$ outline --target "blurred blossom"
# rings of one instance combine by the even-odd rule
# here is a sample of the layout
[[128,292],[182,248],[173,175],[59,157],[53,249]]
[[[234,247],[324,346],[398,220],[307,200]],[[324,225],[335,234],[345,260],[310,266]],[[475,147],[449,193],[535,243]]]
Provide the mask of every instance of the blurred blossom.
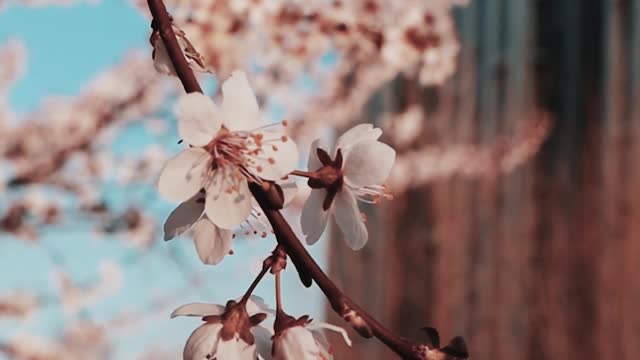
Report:
[[13,182],[24,183],[42,181],[48,176],[60,169],[72,154],[90,147],[103,129],[109,126],[142,116],[154,110],[161,104],[166,92],[165,88],[158,83],[153,69],[149,69],[145,60],[137,56],[131,56],[111,71],[97,77],[78,98],[49,97],[39,110],[26,116],[27,120],[20,125],[11,127],[7,131],[0,133],[0,153],[12,161],[17,173]]
[[[287,110],[286,116],[306,120],[303,129],[321,125],[341,125],[359,112],[372,91],[401,73],[418,80],[425,86],[442,84],[452,75],[456,67],[459,44],[450,11],[453,6],[464,5],[469,1],[442,0],[426,2],[411,0],[389,2],[385,1],[367,0],[327,2],[322,0],[302,1],[270,0],[225,0],[213,2],[202,0],[168,0],[168,5],[173,6],[174,23],[181,28],[219,78],[226,78],[235,68],[256,69],[256,90],[260,98],[265,95],[280,102]],[[313,81],[321,90],[312,95],[286,90],[304,76]],[[329,54],[336,60],[328,72],[323,58]],[[143,13],[148,13],[145,1],[136,1]]]
[[13,359],[26,360],[83,360],[89,358],[99,360],[105,360],[110,359],[109,347],[106,341],[107,337],[103,328],[94,325],[89,322],[79,322],[73,324],[63,331],[62,336],[56,339],[46,339],[36,336],[23,334],[15,336],[10,340],[4,344],[0,343],[0,354],[4,353]]
[[[8,93],[13,85],[24,73],[24,64],[26,64],[27,51],[23,43],[16,39],[11,39],[0,45],[0,59],[3,59],[0,63],[0,133],[4,132],[9,125],[14,122],[14,115],[9,107],[8,100]],[[0,2],[0,10],[2,6]]]
[[71,6],[84,3],[89,4],[97,4],[102,0],[0,0],[0,10],[2,10],[4,6],[31,6],[35,7],[52,6]]
[[34,295],[23,291],[16,291],[11,293],[0,296],[0,318],[5,317],[14,317],[25,318],[35,311],[38,305],[38,300]]
[[420,136],[425,120],[425,116],[422,107],[414,104],[405,110],[405,111],[398,114],[388,115],[384,118],[383,122],[386,133],[392,141],[395,146],[402,148],[409,146],[413,142]]
[[62,307],[66,313],[75,314],[81,311],[85,308],[117,292],[122,287],[123,283],[122,271],[117,263],[104,262],[100,264],[98,269],[100,278],[94,283],[83,286],[76,284],[67,272],[59,268],[54,268],[51,274],[53,284],[57,291]]
[[427,145],[420,149],[408,151],[398,157],[390,177],[389,182],[392,190],[398,193],[436,181],[457,175],[470,177],[491,176],[510,172],[516,167],[523,164],[536,154],[550,131],[551,123],[546,115],[535,115],[512,136],[499,138],[492,143],[483,145],[454,144],[438,145]]

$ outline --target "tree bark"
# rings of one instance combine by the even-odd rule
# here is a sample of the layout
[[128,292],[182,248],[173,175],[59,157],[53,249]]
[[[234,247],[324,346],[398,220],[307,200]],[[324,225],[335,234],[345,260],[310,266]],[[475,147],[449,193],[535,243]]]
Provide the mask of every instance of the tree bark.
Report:
[[[401,109],[407,97],[416,95],[423,100],[430,136],[424,142],[490,144],[542,110],[552,115],[554,129],[536,158],[507,175],[475,180],[455,177],[402,193],[369,216],[370,240],[363,252],[352,253],[337,239],[333,239],[330,259],[333,277],[372,313],[401,334],[417,338],[421,326],[437,326],[444,341],[455,335],[465,335],[473,359],[632,359],[640,350],[640,313],[634,309],[640,302],[640,171],[634,160],[640,155],[640,1],[588,0],[475,0],[457,15],[462,47],[458,75],[441,89],[419,89],[413,84],[391,84],[381,95],[387,108]],[[393,357],[374,342],[357,343],[349,350],[336,342],[336,358],[388,359]]]

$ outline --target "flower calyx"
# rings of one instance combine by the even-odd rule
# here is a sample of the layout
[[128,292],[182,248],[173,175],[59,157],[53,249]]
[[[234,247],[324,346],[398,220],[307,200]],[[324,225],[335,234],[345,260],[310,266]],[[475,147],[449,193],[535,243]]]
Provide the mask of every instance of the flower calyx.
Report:
[[274,330],[275,334],[273,337],[274,339],[283,334],[287,329],[298,326],[302,326],[303,327],[310,323],[312,320],[308,315],[304,315],[296,319],[296,318],[285,313],[283,310],[279,309],[276,314],[276,318],[274,324]]
[[214,324],[219,323],[223,325],[220,331],[220,338],[225,341],[229,341],[233,339],[236,334],[245,342],[250,345],[255,344],[255,338],[251,332],[251,328],[258,325],[267,318],[267,313],[256,313],[250,317],[246,309],[246,302],[230,300],[227,303],[223,314],[206,316],[202,318],[205,322]]
[[344,178],[342,170],[343,158],[341,149],[338,149],[336,153],[335,159],[332,160],[329,154],[323,149],[317,147],[316,151],[319,159],[323,166],[314,172],[314,176],[309,178],[308,185],[313,189],[327,189],[327,194],[323,202],[323,208],[325,211],[329,209],[336,195],[342,190],[344,183]]

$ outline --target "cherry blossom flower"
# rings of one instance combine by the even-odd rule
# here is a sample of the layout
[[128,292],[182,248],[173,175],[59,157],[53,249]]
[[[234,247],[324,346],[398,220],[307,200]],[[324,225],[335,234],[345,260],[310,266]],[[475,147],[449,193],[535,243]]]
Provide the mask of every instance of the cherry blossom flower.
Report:
[[206,193],[205,212],[209,220],[218,227],[224,229],[231,229],[243,223],[251,213],[252,203],[247,181],[260,183],[264,180],[279,180],[293,170],[297,163],[297,146],[278,126],[286,123],[267,125],[261,123],[257,100],[243,72],[237,70],[222,85],[223,102],[220,109],[209,97],[199,93],[184,94],[179,100],[175,109],[178,120],[178,129],[182,139],[192,145],[168,161],[161,172],[158,182],[158,188],[161,195],[170,201],[183,202],[193,197],[203,188]]
[[202,317],[205,323],[192,332],[184,347],[183,360],[201,360],[206,359],[229,360],[255,360],[257,356],[257,350],[256,343],[268,341],[269,330],[257,325],[264,320],[269,312],[273,314],[273,310],[269,309],[261,298],[252,295],[245,304],[241,302],[229,301],[226,306],[203,303],[192,303],[181,306],[172,312],[171,317],[188,316]]
[[322,331],[324,329],[335,331],[341,334],[348,345],[351,346],[351,341],[344,329],[340,327],[326,323],[318,322],[311,322],[307,316],[303,316],[275,335],[273,341],[273,360],[326,360],[333,359],[331,347]]
[[[199,258],[204,264],[216,265],[221,262],[225,255],[229,254],[236,234],[231,230],[220,228],[211,221],[205,213],[205,205],[206,197],[204,192],[200,192],[190,199],[184,202],[173,211],[167,219],[164,225],[164,240],[168,241],[192,228],[194,241]],[[259,235],[264,237],[272,231],[269,224],[256,201],[252,198],[252,210],[246,222],[244,235]],[[294,182],[288,182],[280,185],[283,192],[285,206],[292,201],[295,196],[297,188]]]
[[319,239],[325,228],[330,214],[333,214],[337,224],[343,233],[347,243],[353,250],[359,250],[367,243],[368,233],[358,206],[356,200],[375,203],[382,197],[390,197],[383,183],[388,177],[395,159],[395,150],[377,140],[383,132],[378,128],[374,128],[371,124],[360,124],[347,131],[337,139],[332,158],[325,150],[319,147],[319,140],[313,141],[309,155],[308,168],[313,175],[308,184],[313,189],[303,208],[301,219],[301,225],[308,244],[313,244]]

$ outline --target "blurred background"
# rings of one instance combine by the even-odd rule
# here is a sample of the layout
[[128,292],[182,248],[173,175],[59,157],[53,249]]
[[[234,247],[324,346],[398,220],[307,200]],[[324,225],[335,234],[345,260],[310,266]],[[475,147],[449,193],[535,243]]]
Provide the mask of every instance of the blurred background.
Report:
[[[640,0],[404,0],[398,1],[168,0],[175,21],[207,61],[209,68],[222,80],[238,67],[247,70],[266,113],[275,120],[288,119],[304,160],[309,143],[319,136],[331,139],[356,123],[369,122],[385,129],[384,139],[399,152],[389,185],[395,199],[366,209],[370,238],[361,252],[350,252],[336,231],[310,250],[343,289],[384,324],[403,335],[421,339],[420,327],[437,326],[444,340],[463,334],[474,359],[633,359],[640,349],[640,194],[640,169],[632,164],[640,149]],[[223,302],[243,294],[275,240],[241,236],[234,244],[235,254],[216,267],[201,266],[188,237],[163,243],[162,223],[174,205],[158,199],[152,186],[164,161],[180,149],[171,107],[182,86],[175,79],[154,73],[149,42],[149,15],[144,1],[0,0],[0,348],[0,359],[176,359],[196,320],[168,320],[168,313],[180,304],[193,301]],[[303,289],[293,269],[286,272],[285,309],[293,315],[307,314],[341,324],[315,287]],[[352,335],[352,348],[333,338],[337,359],[391,359],[394,355],[379,343]],[[308,188],[300,181],[300,191],[286,215],[296,227]],[[273,304],[272,283],[264,280],[257,293]],[[215,94],[216,77],[201,76],[208,93]]]

